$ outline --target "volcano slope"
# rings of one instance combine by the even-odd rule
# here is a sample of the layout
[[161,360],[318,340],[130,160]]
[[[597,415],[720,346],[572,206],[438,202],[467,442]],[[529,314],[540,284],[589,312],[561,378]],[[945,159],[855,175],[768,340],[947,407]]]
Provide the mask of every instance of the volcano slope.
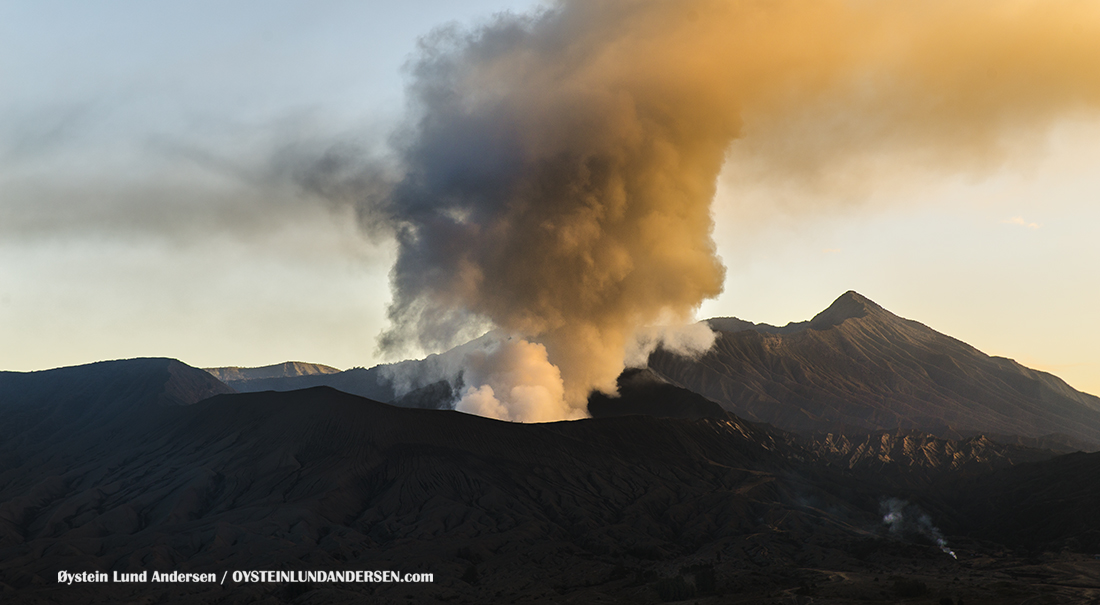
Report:
[[[235,388],[234,383],[246,385],[253,381],[258,381],[283,378],[333,374],[341,373],[338,369],[326,365],[291,361],[279,364],[257,367],[220,367],[203,369],[230,387]],[[235,389],[243,393],[250,389]]]
[[739,417],[793,431],[839,432],[914,429],[953,439],[980,434],[1045,438],[1043,442],[1068,444],[1068,449],[1100,449],[1100,398],[1076,391],[1053,375],[1027,368],[1009,359],[988,356],[968,345],[917,322],[898,317],[855,292],[846,293],[810,321],[777,327],[726,318],[708,320],[719,335],[712,349],[696,360],[658,349],[649,359],[649,368],[664,379],[709,398]]
[[[1062,459],[1028,448],[906,437],[859,443],[814,442],[732,417],[691,419],[628,416],[536,425],[506,423],[447,411],[397,408],[323,387],[286,393],[234,394],[208,374],[171,360],[131,360],[26,374],[0,373],[0,411],[6,420],[0,452],[0,588],[4,603],[104,602],[285,603],[373,602],[382,603],[530,602],[651,603],[689,598],[701,603],[834,602],[893,599],[914,593],[924,599],[963,598],[969,603],[1014,603],[1038,597],[1082,600],[1093,594],[1088,561],[1071,551],[1034,563],[1044,543],[1064,545],[1078,526],[1052,527],[1024,546],[1026,562],[1004,546],[1021,520],[1004,516],[980,527],[980,540],[961,531],[984,514],[949,483],[959,477],[988,477],[985,493],[1015,494],[1022,459],[1053,465],[1024,483],[1053,475],[1071,500],[1075,457],[1062,473]],[[389,570],[433,573],[434,582],[422,584],[235,583],[217,584],[57,584],[57,571],[225,572],[253,570]],[[918,535],[891,535],[883,528],[879,507],[885,497],[910,498],[959,533],[947,535],[963,560],[955,561]],[[1035,573],[1051,581],[1037,587]]]
[[[291,391],[320,386],[327,386],[351,394],[384,402],[390,402],[397,398],[391,381],[381,373],[384,366],[375,366],[371,368],[355,368],[343,371],[273,375],[253,377],[249,375],[237,376],[229,375],[226,384],[238,392]],[[216,376],[223,373],[223,368],[208,369]]]

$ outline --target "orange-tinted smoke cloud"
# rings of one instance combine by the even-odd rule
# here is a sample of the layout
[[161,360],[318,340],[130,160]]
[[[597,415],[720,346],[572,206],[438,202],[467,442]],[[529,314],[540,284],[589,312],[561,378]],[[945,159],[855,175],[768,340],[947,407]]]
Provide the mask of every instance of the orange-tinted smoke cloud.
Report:
[[367,215],[384,215],[396,233],[399,249],[392,277],[394,300],[382,346],[395,350],[415,341],[428,349],[451,345],[490,325],[544,346],[564,383],[564,410],[582,410],[590,388],[612,389],[636,329],[652,323],[687,320],[702,301],[720,294],[725,274],[712,237],[711,200],[731,143],[747,132],[752,134],[758,171],[800,179],[837,164],[837,158],[888,149],[911,149],[945,168],[998,160],[1007,143],[1076,111],[1100,108],[1100,4],[1089,1],[708,0],[560,2],[533,16],[501,16],[475,31],[441,30],[428,37],[411,69],[409,125],[394,139],[400,175],[368,202]]

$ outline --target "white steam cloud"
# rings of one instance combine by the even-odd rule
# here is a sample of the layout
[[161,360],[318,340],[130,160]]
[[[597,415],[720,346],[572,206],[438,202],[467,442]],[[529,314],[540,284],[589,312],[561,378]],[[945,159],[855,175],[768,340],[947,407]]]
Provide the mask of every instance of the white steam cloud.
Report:
[[650,355],[659,347],[684,357],[697,358],[710,349],[718,336],[706,322],[697,322],[687,325],[657,326],[641,327],[635,330],[633,340],[628,344],[624,357],[624,364],[628,367],[646,367]]
[[464,381],[469,385],[456,404],[455,409],[497,419],[527,422],[537,422],[579,418],[587,415],[585,410],[570,406],[566,403],[564,386],[559,369],[548,361],[546,349],[543,345],[520,339],[507,339],[500,342],[490,350],[474,352],[465,357]]
[[917,506],[901,499],[889,498],[880,502],[880,511],[883,516],[882,521],[893,535],[904,537],[912,535],[921,535],[931,540],[945,553],[957,559],[955,552],[949,548],[941,531],[931,522],[931,518]]

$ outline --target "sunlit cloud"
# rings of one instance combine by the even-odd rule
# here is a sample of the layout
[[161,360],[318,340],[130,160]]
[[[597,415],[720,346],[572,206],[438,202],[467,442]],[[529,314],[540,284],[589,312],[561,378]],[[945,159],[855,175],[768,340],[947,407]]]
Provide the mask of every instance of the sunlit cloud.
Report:
[[1016,225],[1024,227],[1031,229],[1038,229],[1042,226],[1038,223],[1030,222],[1019,216],[1016,216],[1003,220],[1002,223]]

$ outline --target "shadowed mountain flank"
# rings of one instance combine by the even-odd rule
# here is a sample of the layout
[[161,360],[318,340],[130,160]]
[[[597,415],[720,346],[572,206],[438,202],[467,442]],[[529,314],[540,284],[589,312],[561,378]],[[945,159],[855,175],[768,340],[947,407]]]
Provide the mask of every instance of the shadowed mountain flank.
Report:
[[649,368],[667,380],[701,394],[741,417],[794,431],[916,429],[949,438],[984,432],[1036,438],[1055,433],[1092,445],[1100,443],[1100,398],[1076,391],[1053,375],[1033,370],[1008,359],[988,356],[963,342],[937,332],[918,322],[900,318],[855,292],[848,292],[811,320],[778,328],[727,318],[709,321],[720,332],[713,348],[699,359],[686,358],[658,349],[649,359]]
[[[542,424],[506,423],[452,411],[398,408],[324,387],[296,391],[234,394],[207,373],[168,359],[113,362],[32,374],[0,373],[0,413],[20,424],[6,426],[0,450],[0,581],[5,603],[106,602],[432,603],[545,601],[648,603],[694,598],[702,603],[759,602],[812,593],[816,603],[842,603],[880,599],[884,586],[876,580],[905,568],[905,580],[976,602],[991,595],[990,580],[1011,572],[1014,559],[985,564],[1002,547],[968,538],[971,525],[983,540],[1009,541],[1016,526],[1031,527],[1034,517],[1002,516],[982,526],[983,506],[965,507],[955,477],[987,477],[988,494],[1061,493],[1072,501],[1079,458],[991,442],[980,437],[954,442],[908,431],[870,435],[801,437],[747,422],[720,410],[721,418],[682,419],[635,415]],[[243,569],[316,570],[396,570],[436,574],[429,584],[155,584],[58,585],[58,570],[222,572]],[[951,545],[975,562],[956,562],[934,546],[888,532],[881,524],[880,502],[886,497],[909,498],[952,528]],[[659,398],[682,391],[638,371],[622,380],[624,397]],[[1043,543],[1063,544],[1092,521],[1038,528]],[[1028,463],[1046,464],[1044,472],[1005,473]],[[1080,598],[1083,589],[1066,584],[1058,593]],[[1017,583],[1022,598],[997,602],[1021,602],[1035,595]]]
[[48,450],[49,441],[95,442],[97,430],[115,430],[141,423],[160,414],[164,407],[190,405],[218,394],[234,393],[232,389],[209,374],[172,359],[146,358],[103,362],[34,372],[0,372],[0,410],[4,420],[0,425],[0,447]]
[[125,360],[106,361],[83,365],[31,372],[0,371],[0,392],[6,409],[27,409],[45,406],[78,406],[97,407],[99,403],[108,403],[112,406],[145,404],[178,405],[189,405],[218,394],[235,392],[216,378],[174,359],[162,358],[141,358]]
[[595,390],[589,397],[588,409],[593,418],[632,415],[643,415],[659,417],[700,419],[705,418],[726,419],[729,415],[718,404],[689,390],[668,383],[650,370],[631,368],[623,372],[617,380],[618,396],[611,396]]
[[[439,580],[426,586],[351,586],[320,600],[398,602],[411,590],[420,602],[446,602],[454,598],[509,601],[567,590],[586,603],[605,590],[651,595],[657,577],[644,570],[661,561],[705,562],[712,575],[715,552],[756,551],[762,564],[780,566],[785,556],[768,546],[788,524],[817,527],[823,544],[865,535],[846,521],[798,504],[796,494],[819,492],[780,452],[789,447],[738,419],[686,422],[637,416],[539,425],[505,423],[451,411],[401,409],[322,387],[299,391],[218,395],[192,406],[154,406],[138,421],[101,427],[100,417],[116,417],[119,406],[107,402],[114,389],[86,383],[87,398],[72,405],[82,408],[90,447],[62,436],[41,441],[48,454],[20,442],[6,442],[0,481],[0,573],[24,603],[79,597],[125,599],[179,588],[116,585],[74,588],[53,583],[58,569],[137,571],[144,569],[218,572],[230,569],[393,569],[433,572]],[[237,597],[288,602],[297,595],[261,585],[237,587]],[[195,603],[224,599],[221,588],[184,587]],[[777,529],[759,533],[760,518],[770,519]],[[134,380],[144,385],[144,372],[137,371]],[[5,414],[16,405],[4,398]],[[55,416],[45,424],[66,424]]]
[[382,370],[387,366],[375,366],[371,368],[355,368],[340,372],[277,376],[233,380],[228,383],[239,392],[290,391],[321,386],[327,386],[351,394],[383,402],[391,402],[397,397],[391,380],[383,375]]
[[1095,514],[1100,501],[1100,483],[1094,479],[1100,475],[1100,453],[1075,453],[1047,460],[1007,468],[963,480],[952,478],[938,489],[945,501],[957,511],[955,519],[966,520],[967,525],[958,527],[981,539],[992,539],[1033,551],[1063,549],[1093,553],[1100,553],[1100,518]]

